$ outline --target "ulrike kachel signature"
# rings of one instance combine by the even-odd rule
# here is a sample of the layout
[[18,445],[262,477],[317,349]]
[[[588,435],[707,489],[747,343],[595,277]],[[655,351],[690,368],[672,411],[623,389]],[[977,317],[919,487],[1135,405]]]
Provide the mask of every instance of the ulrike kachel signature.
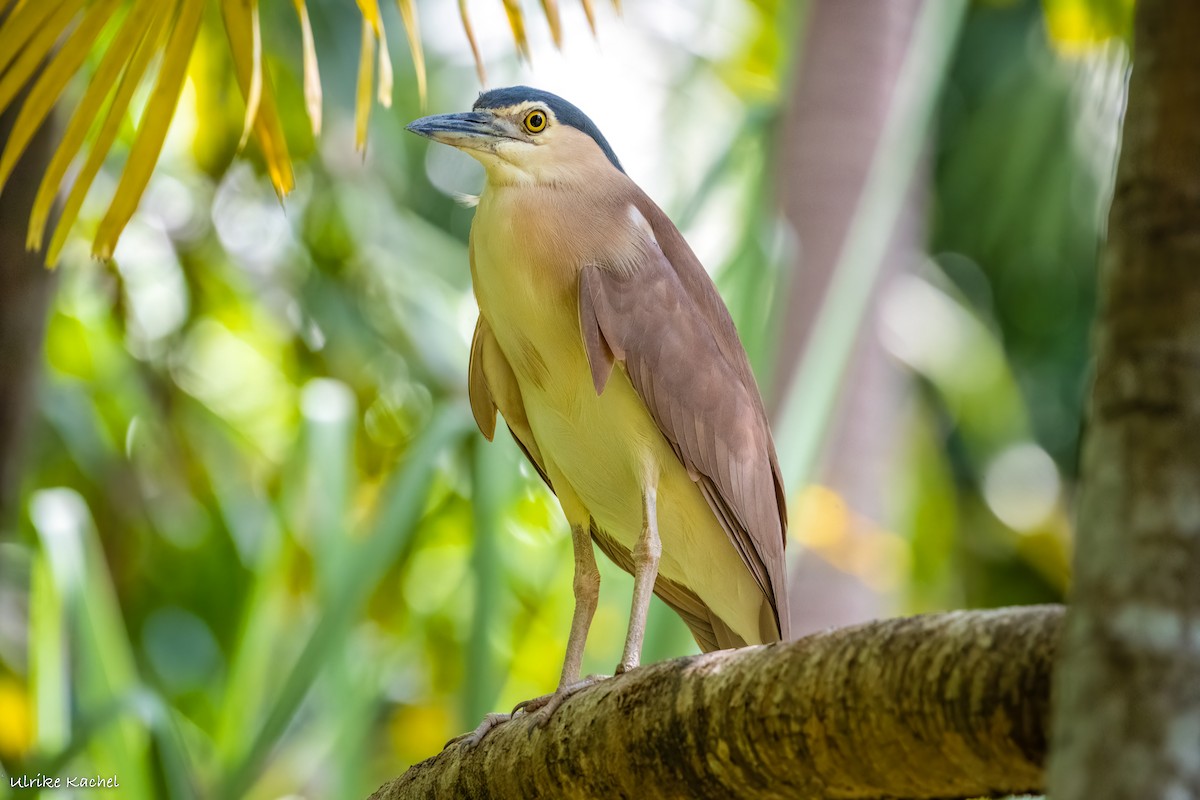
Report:
[[117,776],[84,775],[72,776],[50,776],[39,773],[33,776],[27,775],[9,776],[10,788],[119,788],[120,784]]

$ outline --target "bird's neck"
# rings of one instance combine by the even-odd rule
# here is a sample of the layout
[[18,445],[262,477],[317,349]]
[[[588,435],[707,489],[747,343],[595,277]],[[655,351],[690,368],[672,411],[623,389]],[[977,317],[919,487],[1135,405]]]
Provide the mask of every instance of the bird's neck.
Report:
[[583,188],[537,183],[486,183],[475,217],[475,235],[510,252],[520,252],[528,262],[545,265],[558,264],[559,268],[577,270],[586,264],[593,264],[626,274],[634,270],[657,245],[652,229],[637,205],[646,199],[632,182],[617,172],[620,190],[594,185]]

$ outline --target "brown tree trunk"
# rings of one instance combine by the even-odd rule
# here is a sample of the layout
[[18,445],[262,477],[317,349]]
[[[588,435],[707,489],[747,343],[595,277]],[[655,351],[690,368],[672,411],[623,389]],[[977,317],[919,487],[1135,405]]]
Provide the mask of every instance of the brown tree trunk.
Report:
[[[897,75],[907,50],[921,0],[814,0],[808,15],[803,57],[798,59],[794,87],[785,113],[777,150],[780,206],[799,239],[799,258],[792,271],[775,372],[772,406],[776,412],[797,367],[855,214],[882,127],[890,114]],[[893,458],[907,381],[879,343],[877,313],[871,310],[848,369],[840,412],[833,422],[819,481],[837,492],[857,517],[886,527],[883,488],[889,485],[886,474]],[[797,635],[886,615],[886,600],[859,578],[836,567],[821,553],[807,550],[800,559],[790,583],[792,626]],[[908,266],[919,251],[923,233],[922,181],[918,181],[891,240],[887,262],[879,272],[885,280]],[[851,541],[865,533],[851,528],[841,547],[870,546]]]
[[598,798],[740,798],[976,798],[1040,790],[1048,720],[1050,674],[1063,615],[1059,607],[1032,607],[982,612],[961,612],[876,622],[775,645],[718,652],[649,665],[577,693],[548,718],[536,712],[498,727],[474,749],[456,743],[378,790],[371,800],[488,798],[492,800]]
[[[26,226],[39,183],[53,151],[52,125],[49,119],[34,137],[0,195],[0,540],[15,521],[15,503],[23,441],[30,426],[34,408],[35,388],[40,369],[47,312],[53,293],[54,275],[43,266],[40,254],[27,252],[25,245]],[[0,150],[6,143],[22,99],[0,117]]]
[[1200,798],[1200,45],[1200,4],[1192,0],[1138,0],[1135,25],[1135,53],[1122,147],[1101,275],[1101,307],[1095,335],[1096,375],[1083,450],[1074,595],[1065,635],[1063,659],[1055,679],[1056,709],[1050,779],[1055,800],[1135,800]]

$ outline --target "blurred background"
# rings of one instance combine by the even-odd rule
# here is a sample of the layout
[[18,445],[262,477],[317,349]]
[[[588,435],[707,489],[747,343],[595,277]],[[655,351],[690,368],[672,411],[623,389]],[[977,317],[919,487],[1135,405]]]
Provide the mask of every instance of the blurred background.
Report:
[[[293,2],[261,2],[261,49],[293,164],[296,189],[281,203],[257,137],[239,153],[246,107],[216,3],[206,11],[163,153],[110,261],[92,260],[90,248],[130,154],[149,86],[137,90],[51,273],[23,247],[32,198],[70,115],[113,38],[102,32],[51,121],[36,134],[0,199],[0,764],[8,775],[116,775],[122,798],[359,798],[494,711],[555,688],[572,610],[570,541],[559,508],[504,432],[489,446],[476,431],[466,403],[466,367],[475,315],[465,244],[483,172],[466,156],[404,132],[414,117],[468,109],[481,86],[458,6],[432,0],[416,2],[427,87],[425,101],[396,3],[379,7],[394,80],[391,105],[371,109],[364,153],[356,148],[356,88],[364,39],[360,10],[337,0],[307,2],[324,92],[321,136],[306,113],[302,32]],[[594,118],[631,175],[675,220],[724,293],[769,402],[790,497],[793,616],[802,632],[893,614],[1061,600],[1069,581],[1070,522],[1096,272],[1123,104],[1131,0],[700,0],[530,2],[469,0],[471,26],[491,87],[523,82],[562,94]],[[620,656],[633,580],[603,560],[601,601],[587,649],[584,673],[610,673]],[[655,600],[644,660],[696,652],[684,625]]]

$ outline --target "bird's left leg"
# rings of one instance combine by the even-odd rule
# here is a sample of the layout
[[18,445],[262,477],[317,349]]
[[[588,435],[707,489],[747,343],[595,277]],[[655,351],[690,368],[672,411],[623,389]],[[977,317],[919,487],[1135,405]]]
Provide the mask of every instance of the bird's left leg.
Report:
[[656,487],[648,484],[643,490],[642,497],[643,524],[641,533],[633,551],[635,585],[629,625],[622,659],[616,670],[617,675],[631,670],[639,665],[651,595],[656,581],[661,553],[661,545],[657,524]]

